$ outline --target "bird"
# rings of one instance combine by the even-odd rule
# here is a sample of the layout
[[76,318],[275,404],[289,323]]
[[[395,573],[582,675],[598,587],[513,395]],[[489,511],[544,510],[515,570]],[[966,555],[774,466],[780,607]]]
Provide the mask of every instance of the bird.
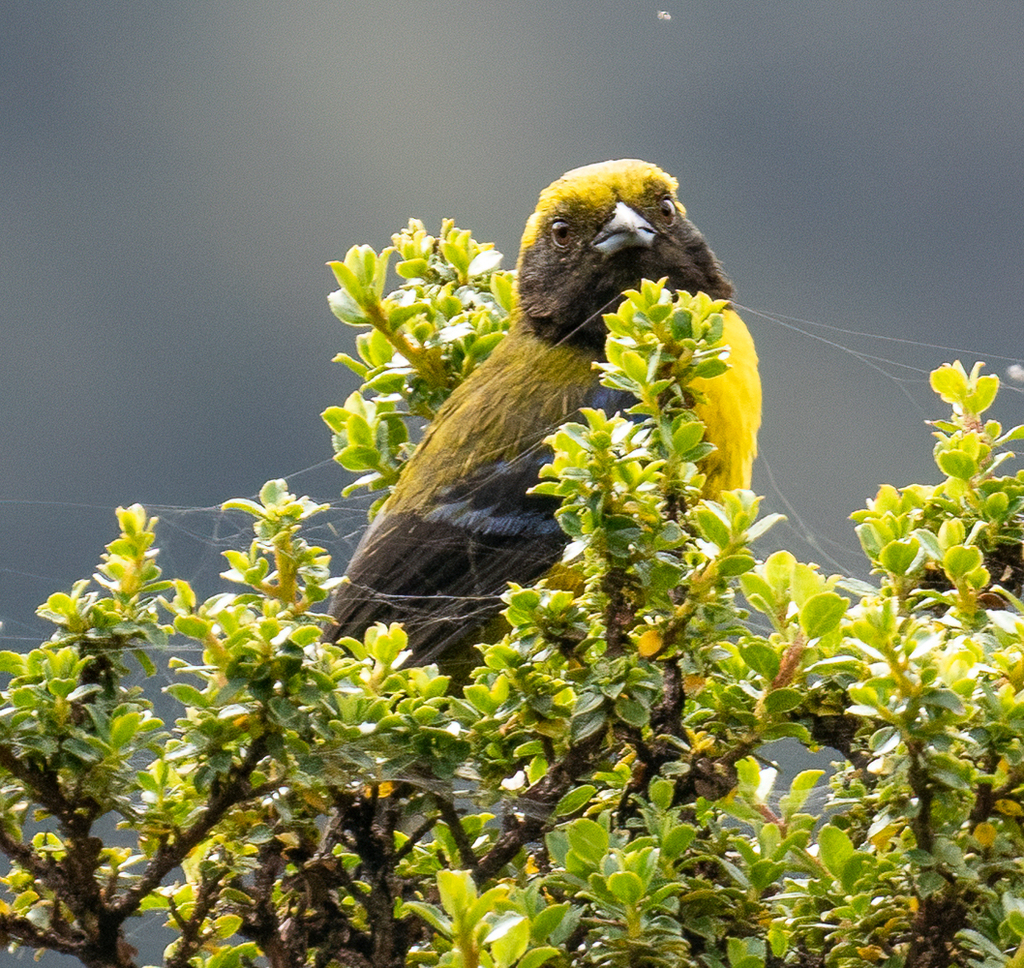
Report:
[[[559,562],[569,540],[556,521],[557,498],[528,493],[551,454],[543,439],[585,407],[624,412],[637,401],[627,393],[602,386],[594,364],[604,360],[606,329],[601,314],[615,311],[625,290],[639,287],[641,280],[667,278],[668,287],[729,301],[734,287],[676,195],[677,180],[654,164],[623,158],[571,169],[543,190],[522,235],[508,335],[451,395],[432,421],[389,497],[361,539],[332,598],[326,640],[362,635],[373,623],[402,621],[408,637],[409,665],[425,665],[438,659],[487,625],[500,612],[507,583],[532,584]],[[695,408],[715,449],[703,462],[705,498],[729,488],[749,487],[761,414],[761,388],[754,342],[741,317],[728,305],[724,311],[723,342],[730,346],[728,372],[697,384],[705,397]]]

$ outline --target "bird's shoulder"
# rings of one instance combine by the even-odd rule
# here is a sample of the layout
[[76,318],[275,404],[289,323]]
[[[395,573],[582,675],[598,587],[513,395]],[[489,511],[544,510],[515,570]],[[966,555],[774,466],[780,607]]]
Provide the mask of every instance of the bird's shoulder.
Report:
[[493,467],[519,461],[527,452],[538,449],[542,439],[589,401],[597,380],[593,356],[570,346],[553,346],[526,330],[514,327],[492,354],[451,396],[437,415],[403,473],[387,505],[391,512],[428,505],[432,497]]

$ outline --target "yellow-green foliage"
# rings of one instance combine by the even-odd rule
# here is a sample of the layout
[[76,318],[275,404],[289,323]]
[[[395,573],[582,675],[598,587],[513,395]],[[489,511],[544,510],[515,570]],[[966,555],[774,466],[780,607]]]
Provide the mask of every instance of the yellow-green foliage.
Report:
[[[178,932],[165,962],[172,967],[271,965],[630,966],[998,966],[1024,964],[1024,606],[1021,601],[1024,476],[1000,476],[1009,443],[1024,436],[985,419],[997,381],[954,364],[935,371],[932,383],[952,413],[935,423],[937,483],[882,489],[854,518],[873,581],[828,574],[782,550],[761,561],[754,540],[769,524],[749,490],[700,499],[709,449],[689,404],[722,369],[721,305],[645,283],[610,320],[606,380],[638,397],[629,418],[593,411],[552,435],[553,457],[541,489],[562,499],[561,521],[582,564],[582,584],[508,589],[509,635],[480,650],[480,663],[461,692],[433,668],[405,668],[403,629],[374,627],[363,640],[321,644],[318,609],[332,587],[326,552],[305,541],[302,528],[322,507],[270,481],[256,501],[230,502],[254,521],[251,547],[227,552],[226,588],[202,602],[187,581],[161,577],[153,520],[139,507],[118,511],[119,530],[95,576],[42,606],[56,632],[35,650],[0,653],[0,932],[6,945],[63,951],[89,965],[131,966],[130,917],[148,911]],[[356,357],[340,357],[364,381],[360,391],[326,414],[343,464],[385,496],[414,443],[408,420],[430,418],[447,394],[500,340],[511,287],[491,248],[446,224],[436,239],[415,223],[394,239],[406,287],[384,297],[389,251],[354,249],[336,268],[335,312],[359,331]],[[815,768],[780,782],[769,742],[782,739],[835,760],[830,778]],[[161,720],[126,666],[133,655],[149,677],[169,654],[171,715]]]

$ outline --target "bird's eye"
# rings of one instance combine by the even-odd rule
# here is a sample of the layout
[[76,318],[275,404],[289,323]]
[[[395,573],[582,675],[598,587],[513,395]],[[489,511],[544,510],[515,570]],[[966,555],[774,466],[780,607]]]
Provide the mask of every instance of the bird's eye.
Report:
[[671,224],[674,220],[677,214],[677,210],[671,196],[664,196],[659,203],[659,208],[666,224]]
[[550,235],[552,240],[557,247],[562,248],[566,247],[569,242],[571,234],[571,228],[569,222],[563,219],[555,219],[552,223],[550,229]]

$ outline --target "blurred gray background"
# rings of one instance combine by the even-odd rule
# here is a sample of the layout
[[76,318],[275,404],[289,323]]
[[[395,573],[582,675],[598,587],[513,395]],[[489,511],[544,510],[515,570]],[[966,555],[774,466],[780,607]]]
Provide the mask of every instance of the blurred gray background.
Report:
[[[679,177],[681,198],[730,273],[761,354],[767,408],[755,484],[771,509],[792,515],[770,540],[833,568],[859,568],[848,515],[884,482],[934,481],[926,419],[943,415],[924,384],[926,370],[957,354],[1001,372],[1020,354],[1024,249],[1024,7],[1019,0],[725,3],[490,0],[408,3],[229,0],[219,2],[7,0],[0,9],[0,615],[4,648],[27,649],[50,633],[33,609],[50,594],[89,574],[115,530],[113,507],[138,501],[160,515],[165,569],[215,591],[222,547],[247,544],[243,523],[216,510],[275,476],[333,506],[314,533],[344,563],[365,516],[338,496],[348,477],[334,463],[320,410],[342,401],[352,385],[332,354],[352,347],[353,334],[330,316],[324,299],[333,282],[323,264],[357,242],[381,247],[413,215],[436,231],[443,216],[497,244],[513,265],[522,227],[542,188],[569,167],[615,157],[642,156]],[[1003,421],[1020,419],[1019,385],[998,404]]]
[[[954,355],[931,344],[962,349],[1000,371],[1021,352],[1024,118],[1024,6],[1017,0],[970,5],[955,0],[765,3],[455,2],[410,4],[244,0],[201,3],[7,0],[0,13],[0,334],[0,618],[7,647],[27,647],[47,631],[33,610],[50,593],[89,573],[114,530],[113,507],[138,501],[160,514],[168,570],[215,583],[221,546],[248,540],[216,507],[276,476],[334,506],[315,535],[344,562],[364,515],[338,499],[346,474],[334,464],[320,412],[350,390],[347,371],[330,360],[354,338],[325,307],[332,280],[323,264],[357,242],[381,246],[413,215],[435,231],[445,215],[497,245],[514,265],[520,232],[541,188],[571,166],[624,155],[652,160],[680,178],[680,195],[729,271],[761,354],[767,406],[755,486],[792,519],[770,539],[831,567],[857,568],[856,542],[845,518],[881,483],[934,478],[925,418],[939,416],[921,372]],[[1021,397],[1006,392],[999,414],[1013,420]],[[827,326],[873,334],[860,339]]]

